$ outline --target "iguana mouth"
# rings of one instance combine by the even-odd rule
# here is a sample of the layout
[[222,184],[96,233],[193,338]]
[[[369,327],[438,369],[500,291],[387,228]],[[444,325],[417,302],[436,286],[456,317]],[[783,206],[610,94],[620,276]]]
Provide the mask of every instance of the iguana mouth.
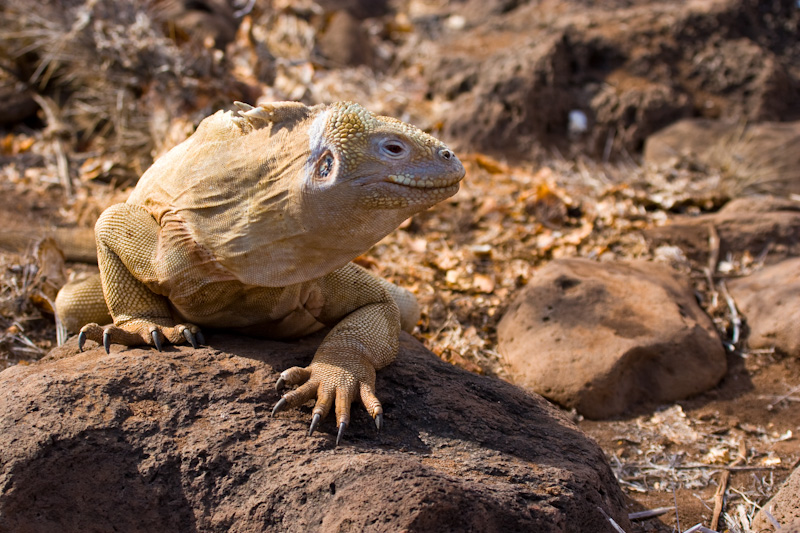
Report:
[[458,184],[461,180],[463,176],[453,177],[447,177],[431,179],[432,178],[417,178],[413,176],[405,175],[389,175],[386,180],[388,182],[404,186],[423,189],[446,188]]

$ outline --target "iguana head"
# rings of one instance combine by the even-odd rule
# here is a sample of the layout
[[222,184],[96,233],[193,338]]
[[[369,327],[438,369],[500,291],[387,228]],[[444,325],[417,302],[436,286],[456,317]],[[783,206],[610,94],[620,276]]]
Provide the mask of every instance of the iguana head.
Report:
[[375,216],[386,216],[386,213],[374,213],[374,209],[385,210],[396,210],[405,217],[455,194],[465,173],[463,166],[453,152],[440,141],[415,127],[393,118],[374,115],[358,104],[347,102],[339,102],[323,108],[314,118],[309,129],[309,153],[304,186],[307,194],[320,196],[335,202],[353,202],[353,206],[372,211]]
[[342,266],[364,252],[397,227],[404,219],[456,193],[465,172],[460,160],[443,143],[415,127],[392,118],[375,115],[356,103],[343,102],[309,107],[297,102],[278,102],[254,107],[239,103],[239,117],[222,111],[204,120],[189,139],[162,157],[145,173],[127,202],[145,206],[160,221],[168,212],[171,220],[181,220],[196,243],[212,253],[224,267],[246,284],[280,286],[318,278]]

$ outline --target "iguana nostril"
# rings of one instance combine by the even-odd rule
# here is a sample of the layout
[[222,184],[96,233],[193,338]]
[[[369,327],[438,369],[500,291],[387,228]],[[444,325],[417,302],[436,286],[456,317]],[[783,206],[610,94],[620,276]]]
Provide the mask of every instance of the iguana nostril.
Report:
[[453,152],[448,149],[444,149],[440,151],[440,156],[445,160],[449,160],[453,158],[454,156]]

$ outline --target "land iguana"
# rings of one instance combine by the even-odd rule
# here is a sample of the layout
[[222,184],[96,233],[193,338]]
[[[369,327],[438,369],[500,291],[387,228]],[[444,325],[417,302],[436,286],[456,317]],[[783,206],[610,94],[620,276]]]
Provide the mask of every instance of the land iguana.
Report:
[[380,430],[383,423],[382,407],[375,393],[375,371],[395,360],[400,329],[412,330],[420,314],[413,294],[373,275],[351,261],[397,227],[404,219],[456,193],[466,172],[456,155],[439,140],[397,119],[374,115],[356,103],[343,102],[309,107],[292,101],[251,106],[237,102],[239,114],[221,111],[204,119],[192,136],[157,160],[143,175],[127,201],[103,211],[95,228],[100,275],[63,287],[56,300],[56,312],[66,324],[80,324],[79,347],[90,339],[106,346],[149,344],[160,350],[164,342],[204,344],[201,328],[212,328],[277,339],[301,337],[325,327],[331,327],[308,367],[293,367],[282,372],[276,386],[298,385],[279,400],[272,414],[315,400],[309,435],[334,406],[338,427],[337,445],[350,419],[350,403],[359,397]]

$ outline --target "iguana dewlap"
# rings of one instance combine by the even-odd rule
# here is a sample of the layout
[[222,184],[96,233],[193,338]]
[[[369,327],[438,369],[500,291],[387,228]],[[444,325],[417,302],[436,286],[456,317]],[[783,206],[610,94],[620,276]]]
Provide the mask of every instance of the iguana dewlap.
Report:
[[[374,390],[375,372],[397,356],[399,328],[412,329],[419,314],[412,294],[372,275],[350,261],[367,250],[408,217],[456,193],[465,171],[455,154],[434,137],[396,119],[374,115],[355,103],[308,106],[286,101],[253,108],[241,103],[239,116],[221,111],[205,119],[191,137],[159,159],[142,177],[127,202],[107,208],[95,225],[100,278],[65,287],[57,298],[57,311],[67,323],[82,323],[79,339],[81,347],[87,338],[105,344],[138,345],[203,341],[200,328],[219,328],[273,338],[300,337],[326,326],[332,327],[308,367],[284,370],[278,384],[300,385],[281,399],[274,412],[315,399],[311,431],[334,406],[341,435],[349,421],[350,403],[359,397],[380,428],[383,412]],[[104,312],[103,297],[114,324],[100,327]]]

